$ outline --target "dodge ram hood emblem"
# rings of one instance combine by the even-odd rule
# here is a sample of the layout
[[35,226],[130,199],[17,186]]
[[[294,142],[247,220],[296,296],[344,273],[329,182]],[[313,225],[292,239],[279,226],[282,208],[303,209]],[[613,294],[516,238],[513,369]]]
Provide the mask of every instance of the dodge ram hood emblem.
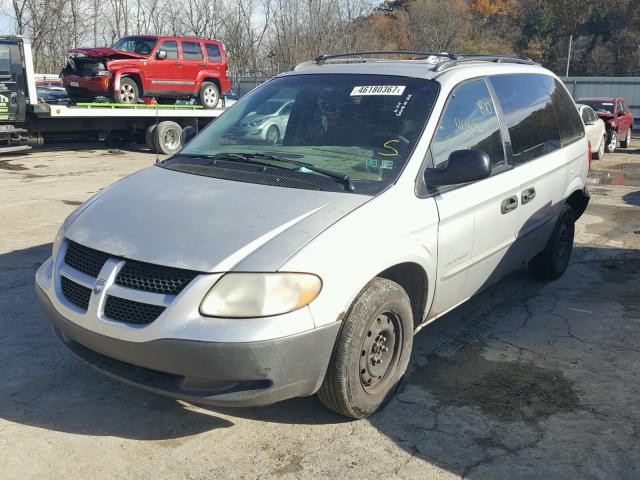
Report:
[[94,286],[93,291],[96,294],[98,294],[104,289],[105,285],[105,280],[98,278]]

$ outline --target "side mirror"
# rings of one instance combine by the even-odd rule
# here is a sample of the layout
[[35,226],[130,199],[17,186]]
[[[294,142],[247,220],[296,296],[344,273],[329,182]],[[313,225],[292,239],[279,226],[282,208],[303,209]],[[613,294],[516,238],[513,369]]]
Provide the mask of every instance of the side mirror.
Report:
[[185,146],[192,138],[196,136],[197,132],[195,128],[191,126],[187,126],[182,129],[182,131],[180,137],[182,147],[183,146]]
[[445,166],[441,168],[429,168],[425,170],[424,177],[426,185],[430,187],[461,184],[479,180],[489,177],[492,171],[491,162],[489,156],[484,152],[476,150],[458,150],[451,153]]
[[156,58],[159,60],[165,60],[167,57],[167,52],[163,50],[159,50],[156,54]]

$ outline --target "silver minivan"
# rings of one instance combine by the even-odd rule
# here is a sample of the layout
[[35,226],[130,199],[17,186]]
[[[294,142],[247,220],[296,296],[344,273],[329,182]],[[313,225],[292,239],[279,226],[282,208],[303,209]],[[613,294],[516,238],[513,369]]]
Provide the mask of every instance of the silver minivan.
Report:
[[[55,238],[52,255],[36,273],[36,291],[60,341],[86,362],[109,375],[157,393],[200,403],[224,406],[262,405],[293,397],[317,394],[326,406],[348,417],[363,418],[375,412],[394,392],[408,365],[414,333],[525,263],[537,279],[554,280],[564,273],[571,257],[575,220],[584,212],[589,198],[585,187],[590,151],[576,106],[560,80],[549,71],[526,59],[505,57],[415,54],[410,58],[377,54],[324,56],[277,77],[251,92],[186,144],[178,154],[119,181],[90,198],[67,218]],[[286,127],[276,137],[237,135],[237,130],[268,101],[290,105]]]

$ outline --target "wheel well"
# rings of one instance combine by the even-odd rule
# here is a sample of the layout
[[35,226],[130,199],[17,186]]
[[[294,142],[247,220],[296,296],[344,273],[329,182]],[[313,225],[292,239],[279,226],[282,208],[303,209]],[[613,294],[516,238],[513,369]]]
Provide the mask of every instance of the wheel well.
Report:
[[219,94],[222,95],[220,82],[218,81],[220,80],[214,77],[210,77],[212,78],[204,78],[201,83],[208,82],[214,83],[218,89]]
[[376,276],[391,280],[399,284],[407,293],[410,299],[414,318],[414,325],[417,327],[422,321],[422,316],[425,309],[427,285],[428,280],[426,273],[422,267],[415,263],[402,263],[387,269]]
[[143,95],[143,90],[142,83],[140,78],[138,74],[132,73],[126,73],[128,74],[123,74],[121,75],[121,79],[128,78],[132,78],[130,79],[134,80],[138,87],[139,92],[139,96],[142,97]]
[[576,190],[569,196],[566,202],[571,206],[574,211],[576,221],[584,212],[588,204],[590,197],[585,191],[581,190]]

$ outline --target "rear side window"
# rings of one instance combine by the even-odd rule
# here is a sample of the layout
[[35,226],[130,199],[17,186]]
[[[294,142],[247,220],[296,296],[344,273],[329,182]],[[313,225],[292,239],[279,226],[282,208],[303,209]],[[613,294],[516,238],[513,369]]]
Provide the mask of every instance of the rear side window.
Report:
[[[580,120],[579,114],[576,105],[568,93],[559,81],[545,75],[543,78],[550,92],[554,108],[556,112],[562,146],[567,145],[585,136],[584,126]],[[589,117],[588,121],[593,121],[592,112],[590,108],[586,108]]]
[[202,60],[203,56],[200,44],[198,42],[182,41],[183,59],[186,60]]
[[435,166],[446,163],[452,151],[461,150],[480,150],[488,154],[494,167],[505,163],[505,158],[503,144],[495,108],[487,86],[483,80],[477,80],[460,85],[455,88],[449,97],[430,148]]
[[205,43],[207,54],[208,60],[212,62],[218,62],[222,61],[222,59],[220,49],[218,45],[214,44],[207,43],[206,45]]
[[178,49],[177,42],[175,41],[164,41],[161,45],[159,49],[159,51],[161,50],[166,52],[168,60],[169,59],[177,59],[179,58],[178,53]]
[[550,95],[544,80],[545,76],[532,74],[515,74],[490,77],[503,111],[510,136],[513,155],[515,164],[531,160],[560,148],[561,144],[558,124]]

